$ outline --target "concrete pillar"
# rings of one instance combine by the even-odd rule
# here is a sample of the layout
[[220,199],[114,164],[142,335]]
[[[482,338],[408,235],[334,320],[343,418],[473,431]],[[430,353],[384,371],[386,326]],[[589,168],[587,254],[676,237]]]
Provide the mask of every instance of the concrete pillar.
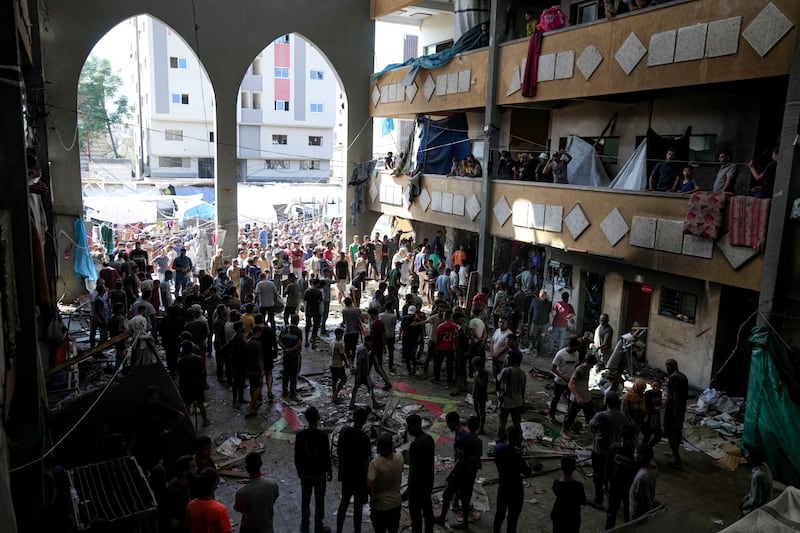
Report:
[[[231,94],[224,90],[216,93],[216,122],[215,126],[216,138],[215,176],[216,220],[218,233],[217,238],[217,246],[222,246],[225,256],[235,256],[238,244],[237,159],[238,136],[237,125],[237,93]],[[220,229],[225,231],[224,239],[220,239]]]
[[452,259],[452,255],[456,248],[457,237],[455,228],[450,227],[445,227],[445,233],[444,250],[445,258],[444,256],[446,267],[453,268]]
[[625,304],[624,280],[621,275],[608,272],[605,277],[603,292],[603,312],[609,314],[609,324],[615,333],[614,338],[612,342],[616,342],[616,340],[621,333],[620,329],[622,321],[622,315]]
[[[779,331],[783,330],[782,318],[778,316],[769,316],[773,313],[794,315],[796,311],[796,300],[787,297],[792,286],[792,280],[800,278],[800,272],[795,260],[795,239],[798,232],[789,220],[789,216],[793,201],[800,196],[800,180],[792,178],[800,174],[800,150],[797,145],[800,128],[800,32],[797,33],[784,111],[779,153],[765,250],[761,289],[759,297],[759,310],[758,325],[765,326],[765,316]],[[796,325],[786,324],[795,329]],[[794,305],[791,310],[786,307]]]
[[480,228],[480,237],[477,253],[476,268],[481,277],[480,284],[485,285],[491,282],[491,275],[493,264],[493,240],[490,233],[492,210],[491,200],[492,196],[492,174],[494,170],[492,162],[497,159],[493,151],[497,150],[499,133],[501,125],[502,116],[500,108],[496,104],[496,84],[492,81],[496,78],[499,61],[499,52],[498,41],[502,34],[506,7],[506,0],[492,0],[491,5],[489,25],[490,39],[486,77],[487,81],[486,88],[484,135],[484,155],[483,176],[484,186],[482,190],[481,201],[482,208],[479,216]]

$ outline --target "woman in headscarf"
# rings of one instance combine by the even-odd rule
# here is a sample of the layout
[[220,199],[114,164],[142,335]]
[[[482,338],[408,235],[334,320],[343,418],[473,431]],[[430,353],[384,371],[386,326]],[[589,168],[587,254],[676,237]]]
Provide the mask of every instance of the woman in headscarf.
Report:
[[624,395],[621,406],[621,410],[625,417],[626,423],[636,428],[636,441],[638,442],[639,435],[643,426],[647,421],[647,413],[645,397],[646,381],[643,379],[637,379],[634,384],[631,390]]

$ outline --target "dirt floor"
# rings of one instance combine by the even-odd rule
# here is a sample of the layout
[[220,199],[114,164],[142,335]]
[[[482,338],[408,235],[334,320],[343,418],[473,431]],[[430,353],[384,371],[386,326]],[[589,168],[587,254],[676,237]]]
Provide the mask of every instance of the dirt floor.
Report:
[[[246,447],[264,450],[264,473],[279,482],[281,493],[276,505],[275,531],[280,532],[300,531],[300,491],[293,460],[294,432],[304,426],[302,411],[311,404],[320,409],[324,429],[333,433],[350,420],[346,401],[331,403],[327,345],[329,336],[314,349],[304,348],[301,374],[307,379],[298,383],[302,388],[299,402],[283,402],[280,393],[280,363],[274,369],[276,401],[263,403],[257,417],[245,418],[246,406],[234,408],[226,385],[215,380],[215,359],[209,359],[208,411],[213,424],[206,428],[198,427],[198,433],[210,435],[217,447],[231,437],[239,436],[244,442],[236,453],[246,453]],[[711,458],[699,452],[683,451],[684,469],[676,470],[666,467],[668,446],[664,440],[655,450],[658,468],[657,500],[665,506],[655,519],[626,530],[668,531],[707,532],[718,531],[738,519],[738,503],[749,487],[749,468],[745,464],[732,473],[716,466]],[[376,387],[378,398],[386,407],[376,414],[387,419],[383,421],[371,420],[402,432],[402,420],[407,413],[416,412],[422,416],[429,432],[437,439],[437,486],[443,486],[452,449],[450,434],[444,424],[444,414],[452,410],[458,411],[464,420],[474,412],[463,396],[451,397],[449,387],[431,383],[431,376],[410,378],[401,373],[391,374],[394,388],[388,394]],[[553,442],[545,449],[555,457],[542,459],[543,472],[525,481],[525,501],[518,531],[548,531],[552,529],[549,516],[554,500],[550,486],[558,476],[559,452],[568,452],[576,446],[580,458],[591,450],[591,433],[584,429],[572,442],[559,440],[557,428],[547,424],[543,413],[550,398],[549,380],[528,376],[527,407],[522,420],[541,423]],[[473,532],[492,531],[497,485],[492,483],[497,475],[493,460],[487,459],[478,475],[482,492],[487,496],[476,504],[489,507],[470,527]],[[234,494],[245,481],[238,477],[223,476],[215,497],[227,506],[236,532],[241,517],[233,508]],[[334,481],[327,484],[325,524],[335,530],[335,515],[341,489],[334,469]],[[605,512],[586,506],[582,512],[582,532],[603,532]],[[497,429],[497,412],[487,414],[488,437],[483,437],[484,456],[492,446]],[[591,465],[587,460],[577,474],[590,498],[593,493]],[[549,368],[549,362],[526,355],[522,367],[527,370],[534,366]],[[339,323],[338,311],[332,311],[328,324],[329,330]],[[401,527],[409,525],[407,510],[404,506]],[[242,475],[243,463],[227,467]],[[371,531],[366,508],[364,531]],[[358,402],[369,403],[366,394],[362,391]],[[348,518],[344,531],[352,531],[352,519]],[[216,453],[218,463],[228,458]],[[381,380],[373,374],[376,384],[381,385]]]

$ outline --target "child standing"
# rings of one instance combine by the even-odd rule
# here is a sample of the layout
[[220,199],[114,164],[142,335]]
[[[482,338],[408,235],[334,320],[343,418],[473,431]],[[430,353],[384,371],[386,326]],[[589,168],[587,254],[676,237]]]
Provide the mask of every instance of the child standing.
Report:
[[336,328],[334,332],[335,336],[335,341],[331,344],[330,351],[330,368],[332,380],[332,400],[334,403],[338,402],[340,392],[346,382],[345,363],[345,351],[343,339],[344,331],[342,328]]
[[576,468],[576,462],[574,457],[565,457],[561,459],[562,478],[553,481],[553,492],[556,498],[550,517],[553,523],[553,533],[576,533],[580,532],[581,516],[581,506],[586,504],[586,499],[583,484],[579,481],[573,479],[572,475]]
[[472,359],[471,363],[475,373],[473,385],[473,402],[475,413],[479,420],[479,428],[477,432],[478,435],[485,435],[486,403],[488,399],[488,386],[489,376],[485,367],[484,360],[477,356]]

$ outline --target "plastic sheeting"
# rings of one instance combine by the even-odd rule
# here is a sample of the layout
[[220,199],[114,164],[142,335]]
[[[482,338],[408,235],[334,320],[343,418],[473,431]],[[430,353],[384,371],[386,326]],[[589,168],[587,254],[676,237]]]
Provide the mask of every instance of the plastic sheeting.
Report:
[[470,154],[470,144],[468,136],[468,122],[465,113],[459,113],[449,117],[435,121],[428,118],[422,118],[422,131],[417,156],[418,170],[426,174],[446,174],[450,171],[453,158],[464,159]]
[[636,149],[629,159],[625,163],[609,186],[610,188],[622,190],[647,190],[647,140],[644,140]]
[[97,272],[89,253],[89,247],[88,240],[83,220],[79,218],[74,220],[74,230],[75,242],[77,246],[75,250],[74,263],[74,271],[79,277],[89,281],[95,281],[98,279]]
[[402,81],[403,86],[408,86],[413,83],[419,69],[434,69],[447,64],[457,55],[464,52],[478,48],[480,45],[481,30],[479,24],[465,33],[456,41],[452,47],[446,50],[417,58],[411,58],[402,63],[390,64],[381,71],[373,75],[372,80],[374,84],[383,74],[392,70],[405,67],[410,67],[408,72]]
[[596,187],[605,187],[609,185],[609,179],[598,154],[592,145],[575,135],[570,135],[567,140],[566,146],[566,150],[573,158],[568,167],[568,180],[570,185],[576,185]]
[[800,464],[796,458],[800,456],[800,356],[788,348],[779,337],[766,327],[755,327],[749,339],[752,349],[745,417],[743,444],[758,447],[766,451],[767,459],[776,479],[788,484],[797,485],[800,481]]
[[463,34],[467,33],[470,29],[480,25],[483,22],[488,22],[490,13],[489,10],[490,4],[489,0],[453,0],[454,26],[454,40],[458,40]]
[[791,531],[800,529],[800,489],[789,486],[776,498],[745,516],[727,528],[723,529],[720,533],[748,533],[757,532],[762,533]]

